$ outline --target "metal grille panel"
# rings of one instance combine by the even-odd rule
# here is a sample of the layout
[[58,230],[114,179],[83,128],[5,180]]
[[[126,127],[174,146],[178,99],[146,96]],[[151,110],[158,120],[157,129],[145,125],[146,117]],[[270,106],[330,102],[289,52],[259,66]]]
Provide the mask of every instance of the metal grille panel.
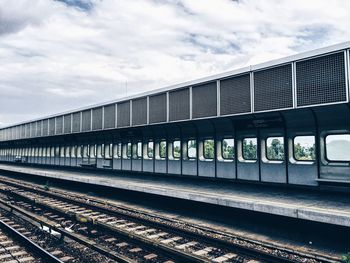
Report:
[[340,52],[338,53],[298,62],[297,61],[296,66],[297,106],[303,106],[328,103],[346,101],[346,92],[345,69],[344,52]]
[[292,68],[291,64],[281,66],[255,72],[254,73],[254,111],[261,111],[277,109],[289,108],[293,107],[292,75]]
[[71,114],[68,114],[64,116],[64,133],[71,133],[71,120],[72,122]]
[[47,136],[48,134],[48,119],[44,119],[46,120],[43,120],[43,125],[42,123],[43,127],[43,136]]
[[243,75],[226,79],[220,81],[220,114],[223,115],[246,113],[251,112],[251,104],[250,81],[250,74]]
[[63,132],[63,116],[60,116],[56,117],[56,134],[62,134]]
[[42,136],[42,121],[38,121],[37,123],[37,127],[36,136]]
[[31,124],[30,122],[31,129],[30,127],[31,130],[30,137],[35,137],[36,135],[36,122],[32,122]]
[[161,95],[150,96],[149,99],[149,122],[152,123],[166,122],[167,114],[166,95],[167,94],[159,94]]
[[192,117],[195,118],[200,118],[205,117],[216,116],[217,114],[217,86],[216,82],[212,82],[202,85],[193,87],[192,90]]
[[104,128],[106,129],[111,128],[115,128],[115,123],[116,113],[115,104],[107,106],[104,107]]
[[90,131],[91,129],[91,110],[86,110],[82,112],[82,131]]
[[51,118],[50,120],[49,118],[49,135],[54,135],[55,133],[55,118]]
[[72,131],[75,132],[80,132],[81,117],[81,113],[79,112],[75,112],[77,113],[73,113],[73,124]]
[[28,138],[30,137],[30,124],[25,124],[25,137]]
[[98,108],[96,108],[92,110],[92,129],[94,130],[98,130],[102,129],[102,107]]
[[189,119],[190,117],[190,111],[189,94],[189,90],[188,88],[186,89],[179,90],[177,91],[169,92],[169,119],[170,121],[181,120]]
[[132,101],[132,125],[138,125],[147,124],[147,98],[143,98],[141,99],[136,99]]
[[120,127],[130,126],[130,102],[128,101],[126,102],[125,102],[118,104],[117,109],[117,126]]

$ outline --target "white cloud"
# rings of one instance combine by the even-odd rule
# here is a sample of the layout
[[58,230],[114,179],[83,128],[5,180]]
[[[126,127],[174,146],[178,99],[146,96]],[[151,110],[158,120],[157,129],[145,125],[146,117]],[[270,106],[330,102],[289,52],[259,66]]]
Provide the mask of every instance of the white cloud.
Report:
[[339,0],[283,0],[244,0],[240,1],[220,0],[171,0],[165,1],[153,0],[56,0],[0,0],[0,124],[7,124],[117,98],[125,95],[125,83],[128,83],[128,94],[141,92],[180,82],[205,76],[323,46],[349,40],[350,32],[348,21],[350,14],[350,2]]

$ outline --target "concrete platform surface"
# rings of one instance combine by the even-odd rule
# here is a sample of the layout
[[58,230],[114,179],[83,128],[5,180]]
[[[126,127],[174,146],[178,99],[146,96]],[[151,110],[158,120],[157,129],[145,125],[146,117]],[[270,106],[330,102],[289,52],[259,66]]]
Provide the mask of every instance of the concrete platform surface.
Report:
[[140,174],[136,175],[103,173],[91,171],[74,171],[62,168],[51,169],[39,167],[20,166],[9,164],[0,164],[0,170],[25,173],[37,176],[53,178],[98,185],[170,197],[201,202],[277,215],[350,227],[350,195],[347,193],[331,193],[302,189],[289,189],[272,186],[232,183],[228,181],[224,182],[219,182],[204,180],[197,180],[186,178],[178,178],[162,176],[153,176]]

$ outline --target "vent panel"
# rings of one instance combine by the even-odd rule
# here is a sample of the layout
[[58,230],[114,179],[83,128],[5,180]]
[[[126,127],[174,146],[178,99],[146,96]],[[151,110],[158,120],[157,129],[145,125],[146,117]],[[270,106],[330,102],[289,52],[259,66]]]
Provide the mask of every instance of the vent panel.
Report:
[[38,121],[37,124],[37,129],[36,136],[38,137],[42,136],[42,121]]
[[71,114],[66,114],[68,115],[64,115],[64,133],[71,133],[72,119]]
[[190,118],[190,111],[189,94],[189,90],[188,88],[186,89],[179,90],[177,91],[169,92],[169,120],[172,121],[181,120],[185,120]]
[[56,117],[56,134],[62,134],[63,132],[63,116],[60,116]]
[[92,110],[92,129],[94,130],[98,130],[102,129],[102,120],[103,122],[102,115],[102,107],[98,108],[96,108]]
[[86,110],[82,112],[82,131],[90,131],[91,129],[91,110]]
[[75,112],[77,113],[73,113],[73,126],[72,128],[73,132],[80,132],[81,118],[81,113],[79,112]]
[[30,137],[36,137],[36,122],[33,122],[31,123],[30,124],[31,133],[30,131]]
[[43,128],[43,136],[48,136],[48,119],[43,120],[43,124],[42,122]]
[[212,82],[202,85],[198,86],[194,86],[192,89],[192,108],[193,106],[192,112],[192,117],[195,118],[200,118],[205,117],[216,116],[217,114],[217,86],[216,82]]
[[254,73],[254,112],[261,111],[288,108],[294,107],[293,106],[292,75],[292,68],[291,64],[281,66],[255,72]]
[[115,123],[116,115],[115,104],[107,106],[104,107],[104,128],[106,129],[111,128],[115,128]]
[[298,62],[297,61],[296,66],[297,106],[304,106],[329,103],[346,101],[346,92],[345,69],[344,52],[339,53],[333,54]]
[[155,123],[166,122],[167,118],[167,111],[166,98],[166,94],[159,94],[161,95],[150,96],[149,99],[149,122],[151,123]]
[[141,99],[136,99],[132,101],[132,125],[138,125],[147,124],[147,98],[143,98]]
[[50,120],[49,118],[49,135],[54,135],[55,133],[55,118],[51,118]]
[[123,127],[130,126],[130,103],[128,100],[127,102],[119,103],[117,106],[117,126],[119,127]]
[[251,104],[250,81],[250,74],[243,75],[226,79],[220,81],[220,114],[223,115],[236,114],[243,113],[247,113],[251,112]]
[[25,124],[25,136],[26,138],[30,138],[30,124]]

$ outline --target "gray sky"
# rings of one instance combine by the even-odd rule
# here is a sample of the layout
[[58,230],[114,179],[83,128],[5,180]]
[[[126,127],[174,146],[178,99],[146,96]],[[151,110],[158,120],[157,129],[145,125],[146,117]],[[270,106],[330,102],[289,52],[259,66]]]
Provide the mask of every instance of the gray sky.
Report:
[[328,45],[350,40],[350,1],[338,0],[249,0],[241,1],[219,0],[59,0],[0,0],[0,126],[85,106],[126,96],[126,81],[128,95],[210,75]]

